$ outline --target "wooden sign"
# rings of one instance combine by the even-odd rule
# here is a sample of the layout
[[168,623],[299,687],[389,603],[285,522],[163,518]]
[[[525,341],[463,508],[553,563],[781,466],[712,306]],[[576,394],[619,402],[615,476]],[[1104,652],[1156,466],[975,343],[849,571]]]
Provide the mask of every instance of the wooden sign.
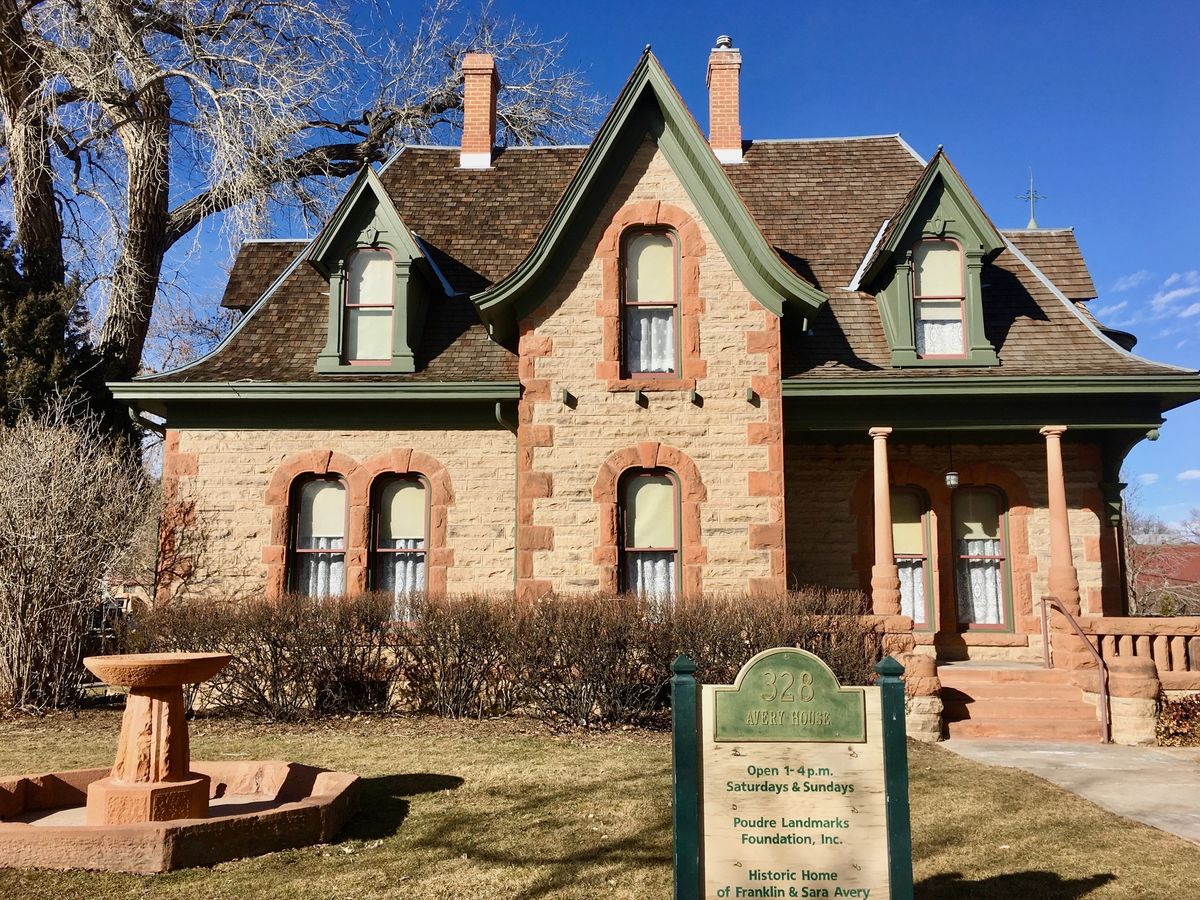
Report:
[[675,900],[722,900],[726,898],[858,898],[862,900],[909,900],[913,897],[902,666],[890,657],[879,663],[880,687],[842,687],[824,661],[802,649],[778,648],[758,654],[743,667],[732,685],[696,685],[693,664],[684,656],[675,661],[672,687],[675,767]]

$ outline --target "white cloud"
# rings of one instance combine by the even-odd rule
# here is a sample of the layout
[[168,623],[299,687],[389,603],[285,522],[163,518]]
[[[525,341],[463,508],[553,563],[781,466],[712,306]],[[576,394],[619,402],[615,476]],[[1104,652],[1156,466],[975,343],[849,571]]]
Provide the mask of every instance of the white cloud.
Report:
[[1119,278],[1114,284],[1113,289],[1114,292],[1121,292],[1129,290],[1140,285],[1151,277],[1152,273],[1148,270],[1141,270]]
[[1155,484],[1159,479],[1159,475],[1156,473],[1145,473],[1137,476],[1136,479],[1141,485],[1147,486]]
[[1161,287],[1153,296],[1150,301],[1151,308],[1161,317],[1173,314],[1176,311],[1172,308],[1180,301],[1200,293],[1200,272],[1194,270],[1186,272],[1172,274],[1163,282]]
[[1200,469],[1189,469],[1181,472],[1176,476],[1177,480],[1181,481],[1200,480]]
[[1186,309],[1180,313],[1180,318],[1188,318],[1200,314],[1200,302],[1192,304]]
[[1116,304],[1103,306],[1093,311],[1097,317],[1105,317],[1113,315],[1128,307],[1128,301],[1122,301]]

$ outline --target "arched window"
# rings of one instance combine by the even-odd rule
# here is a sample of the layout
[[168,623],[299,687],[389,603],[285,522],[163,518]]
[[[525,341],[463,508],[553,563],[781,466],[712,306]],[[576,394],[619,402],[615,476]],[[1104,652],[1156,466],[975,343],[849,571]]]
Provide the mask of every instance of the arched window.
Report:
[[929,567],[928,503],[923,493],[914,488],[894,488],[891,493],[891,503],[895,560],[900,580],[901,598],[901,614],[912,617],[915,630],[927,630],[932,626],[930,613],[932,589]]
[[377,480],[373,502],[373,527],[371,585],[374,590],[390,593],[395,599],[395,617],[399,622],[412,619],[415,603],[426,591],[426,563],[428,519],[428,492],[422,479],[410,476],[394,476]]
[[955,240],[920,240],[913,249],[913,311],[916,351],[921,358],[961,358],[967,355],[964,321],[965,307],[963,252]]
[[392,354],[392,323],[394,304],[394,267],[391,254],[385,250],[359,249],[350,254],[346,263],[343,343],[345,362],[355,364],[391,362]]
[[1007,607],[1006,500],[999,490],[989,487],[961,487],[955,491],[952,502],[955,551],[955,581],[959,626],[1005,629],[1008,623]]
[[634,231],[625,236],[623,257],[624,277],[622,320],[622,366],[624,376],[658,375],[676,373],[678,369],[678,250],[675,234],[667,231]]
[[324,597],[342,595],[345,591],[345,565],[346,491],[344,483],[335,477],[307,479],[299,483],[293,494],[293,519],[291,549],[290,588],[303,596]]
[[634,470],[623,477],[619,494],[619,529],[621,537],[620,585],[622,590],[644,597],[656,605],[669,606],[676,598],[679,567],[678,483],[674,473],[667,469]]

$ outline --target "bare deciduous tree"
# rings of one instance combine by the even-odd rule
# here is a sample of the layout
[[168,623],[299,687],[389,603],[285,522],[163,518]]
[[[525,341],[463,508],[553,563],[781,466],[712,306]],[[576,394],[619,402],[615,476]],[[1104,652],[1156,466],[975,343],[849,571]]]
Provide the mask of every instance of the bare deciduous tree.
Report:
[[102,597],[105,579],[132,548],[130,522],[142,517],[143,479],[128,450],[105,438],[95,418],[78,418],[64,401],[51,403],[40,417],[22,416],[10,427],[0,427],[0,565],[0,692],[14,708],[31,709],[68,706],[77,699],[80,659],[92,617]]
[[319,0],[0,0],[0,106],[4,127],[3,174],[11,190],[18,242],[39,281],[52,286],[71,268],[102,296],[103,314],[98,343],[109,379],[128,379],[138,368],[167,252],[208,217],[219,213],[234,240],[259,230],[280,202],[312,220],[324,213],[328,183],[386,157],[400,145],[458,125],[461,118],[461,57],[471,49],[496,55],[505,79],[497,107],[502,141],[553,142],[588,130],[599,109],[577,72],[562,65],[563,42],[496,15],[487,4],[475,15],[461,15],[457,0],[435,0],[412,29],[397,31],[394,24],[363,20],[364,7]]

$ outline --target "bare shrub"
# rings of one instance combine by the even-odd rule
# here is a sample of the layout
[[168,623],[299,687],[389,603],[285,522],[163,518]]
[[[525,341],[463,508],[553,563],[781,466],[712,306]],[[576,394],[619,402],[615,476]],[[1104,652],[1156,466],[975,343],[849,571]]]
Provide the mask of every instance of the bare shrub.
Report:
[[149,616],[142,627],[154,649],[162,651],[222,651],[234,654],[231,664],[200,689],[199,704],[208,708],[235,711],[274,720],[288,720],[324,714],[387,710],[399,670],[390,616],[391,601],[378,595],[325,600],[289,595],[275,600],[255,598],[231,602],[181,601],[164,605]]
[[399,631],[404,644],[402,671],[406,693],[419,711],[455,718],[508,714],[522,698],[520,690],[523,680],[514,659],[513,648],[524,622],[512,597],[477,595],[449,598],[431,598],[419,604],[413,622]]
[[671,629],[669,619],[644,600],[633,596],[600,597],[583,595],[546,597],[528,608],[522,619],[513,657],[520,662],[521,676],[528,686],[530,711],[539,717],[581,727],[647,722],[661,712],[670,675]]
[[104,580],[132,549],[134,524],[142,513],[144,484],[140,469],[124,450],[105,439],[95,418],[80,416],[65,401],[55,400],[37,418],[22,414],[12,426],[0,427],[0,575],[0,693],[11,707],[27,710],[68,707],[78,701],[82,654],[94,611],[100,602]]

